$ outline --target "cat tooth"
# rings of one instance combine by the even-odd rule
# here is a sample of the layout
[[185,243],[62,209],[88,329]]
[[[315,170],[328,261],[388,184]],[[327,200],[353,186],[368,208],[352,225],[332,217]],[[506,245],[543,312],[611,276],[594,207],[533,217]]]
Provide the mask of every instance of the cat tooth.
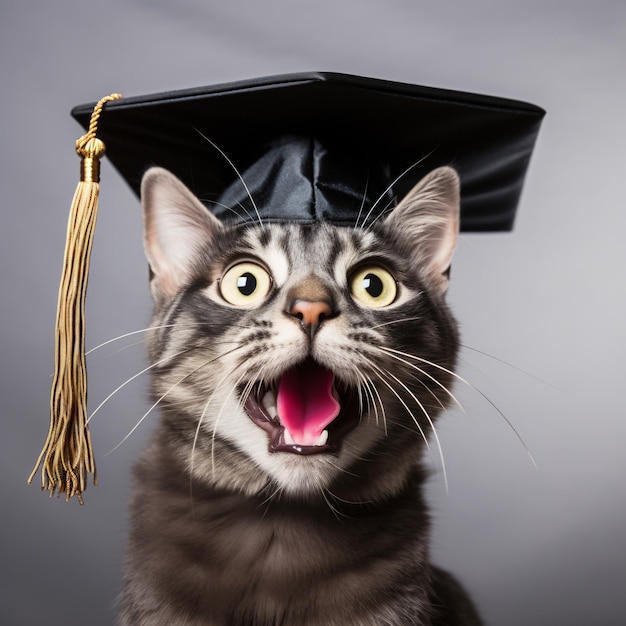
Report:
[[278,416],[274,394],[269,390],[263,397],[261,402],[266,411],[271,418],[276,419]]
[[[292,436],[290,432],[285,428],[283,436],[284,443],[287,445],[301,445],[296,443]],[[324,430],[320,435],[317,441],[312,445],[319,446],[323,446],[327,443],[328,437],[328,431]]]
[[327,430],[323,430],[320,436],[314,445],[319,446],[323,446],[327,443],[328,437],[328,432]]
[[274,405],[275,404],[273,395],[271,391],[267,391],[264,395],[261,401],[262,401],[263,406],[267,409]]

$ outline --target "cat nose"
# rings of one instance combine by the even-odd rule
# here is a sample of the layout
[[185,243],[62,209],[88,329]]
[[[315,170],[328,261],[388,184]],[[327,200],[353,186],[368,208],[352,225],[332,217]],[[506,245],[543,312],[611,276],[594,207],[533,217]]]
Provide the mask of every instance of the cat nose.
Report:
[[289,314],[300,320],[301,324],[313,335],[325,319],[332,317],[333,312],[332,307],[330,302],[326,300],[309,300],[297,298],[292,303],[289,309]]

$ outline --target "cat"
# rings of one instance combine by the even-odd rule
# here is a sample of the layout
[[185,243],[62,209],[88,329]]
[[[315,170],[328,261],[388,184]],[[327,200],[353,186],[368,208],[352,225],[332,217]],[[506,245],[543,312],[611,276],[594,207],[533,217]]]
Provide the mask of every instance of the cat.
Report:
[[479,625],[479,616],[459,583],[429,562],[429,515],[420,489],[426,477],[419,459],[434,431],[433,421],[452,400],[451,387],[459,342],[457,325],[444,300],[459,227],[459,178],[453,169],[443,166],[426,175],[392,211],[364,227],[285,223],[232,225],[219,221],[173,173],[152,167],[143,177],[144,244],[149,263],[155,312],[147,344],[153,372],[152,394],[161,411],[161,422],[135,468],[129,544],[119,621],[121,626],[338,626]]

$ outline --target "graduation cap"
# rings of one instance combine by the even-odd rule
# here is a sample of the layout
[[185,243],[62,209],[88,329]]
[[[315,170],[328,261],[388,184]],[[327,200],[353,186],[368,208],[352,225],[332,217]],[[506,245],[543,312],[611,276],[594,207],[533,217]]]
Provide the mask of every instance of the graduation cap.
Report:
[[42,488],[81,498],[88,472],[96,474],[86,420],[86,377],[84,359],[84,301],[98,192],[98,164],[106,146],[107,157],[138,196],[143,173],[152,165],[164,166],[182,180],[218,218],[228,222],[330,222],[337,225],[364,226],[391,209],[426,173],[444,164],[456,168],[461,180],[461,231],[504,231],[512,229],[522,186],[544,111],[537,106],[514,100],[332,73],[303,73],[264,78],[125,99],[115,93],[94,104],[76,107],[71,114],[88,131],[76,144],[82,160],[81,179],[72,205],[57,317],[57,340],[49,435],[32,476],[42,465]]

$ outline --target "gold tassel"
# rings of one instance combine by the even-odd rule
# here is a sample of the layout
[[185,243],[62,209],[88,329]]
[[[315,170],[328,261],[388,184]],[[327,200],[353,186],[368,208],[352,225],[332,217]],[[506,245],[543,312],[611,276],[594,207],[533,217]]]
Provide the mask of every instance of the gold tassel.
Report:
[[105,151],[104,143],[96,137],[99,119],[107,102],[121,98],[121,94],[111,94],[98,102],[93,111],[88,132],[76,141],[76,150],[81,159],[81,178],[74,196],[69,217],[63,267],[59,291],[56,324],[55,369],[51,391],[49,432],[42,451],[28,480],[30,484],[38,470],[42,467],[42,489],[66,494],[66,501],[75,495],[83,505],[82,493],[85,489],[87,474],[92,473],[95,486],[97,478],[87,419],[87,387],[85,357],[85,300],[94,230],[97,216],[99,187],[99,163]]

